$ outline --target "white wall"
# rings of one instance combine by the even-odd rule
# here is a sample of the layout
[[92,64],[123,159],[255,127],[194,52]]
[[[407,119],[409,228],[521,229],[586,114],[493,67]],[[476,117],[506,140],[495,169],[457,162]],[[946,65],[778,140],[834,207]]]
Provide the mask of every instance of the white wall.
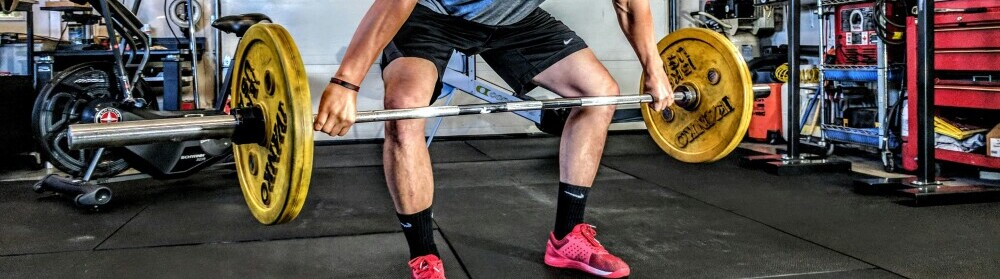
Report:
[[[37,5],[34,8],[34,18],[35,30],[39,33],[35,35],[41,36],[58,37],[59,14],[51,14],[47,12],[40,11]],[[18,21],[0,21],[0,32],[6,32],[25,33],[25,22],[20,20]]]
[[[354,30],[373,1],[341,0],[324,0],[318,1],[296,0],[277,1],[255,0],[223,0],[223,14],[253,12],[264,12],[289,29],[296,41],[306,65],[312,91],[314,106],[318,103],[320,96],[330,77],[338,68]],[[622,34],[610,1],[549,0],[542,7],[568,25],[583,37],[621,85],[624,94],[637,94],[640,70],[631,48]],[[453,117],[445,119],[438,135],[494,134],[536,132],[533,124],[511,114],[494,114],[483,116]],[[372,68],[363,84],[359,99],[359,110],[382,109],[383,89],[377,65]],[[382,123],[368,123],[356,125],[345,139],[382,138]],[[657,37],[666,35],[666,0],[654,0],[652,6],[656,20]],[[504,85],[503,81],[484,63],[478,63],[479,76],[494,83]],[[453,102],[457,104],[480,102],[464,94],[458,94]],[[226,53],[231,53],[235,45],[235,38],[224,41]],[[330,140],[326,135],[317,134],[317,140]],[[531,95],[548,94],[544,90],[539,89]]]
[[[373,0],[222,0],[222,14],[261,12],[269,15],[277,22],[287,27],[295,38],[308,71],[314,106],[317,102],[329,78],[338,68],[353,32]],[[619,83],[623,94],[637,94],[641,70],[629,45],[620,31],[610,0],[549,0],[542,7],[571,27],[585,39]],[[511,114],[495,114],[483,116],[455,117],[445,119],[439,135],[493,134],[537,132],[531,123]],[[366,78],[359,99],[359,110],[382,109],[383,89],[378,67],[374,66]],[[138,16],[153,27],[155,37],[172,37],[163,14],[163,0],[144,0]],[[43,36],[58,37],[60,28],[58,13],[40,12],[36,14],[36,32]],[[665,36],[667,27],[667,0],[651,0],[657,37]],[[358,124],[344,139],[382,138],[381,123]],[[808,9],[802,16],[803,44],[815,45],[818,20]],[[202,92],[209,92],[214,59],[209,56],[206,63],[202,63]],[[504,86],[503,81],[483,62],[478,64],[480,78]],[[701,9],[703,0],[678,0],[680,13],[684,14]],[[223,40],[222,55],[231,54],[236,46],[236,39],[228,34]],[[0,31],[21,32],[23,23],[0,22]],[[764,45],[785,44],[783,31],[763,40]],[[213,39],[210,28],[206,28],[208,19],[204,19],[198,29],[199,35]],[[480,100],[459,93],[453,103],[474,103]],[[207,15],[211,15],[214,2],[201,0]],[[617,128],[642,128],[642,123],[615,126]],[[542,89],[529,93],[534,96],[552,94]],[[688,27],[690,23],[678,17],[680,27]],[[317,140],[330,140],[327,136],[317,135]],[[124,5],[131,6],[130,0]]]
[[[803,5],[803,10],[800,14],[800,23],[801,35],[800,40],[801,45],[818,45],[819,39],[820,23],[819,16],[814,12],[816,7],[815,5]],[[787,21],[785,21],[782,28],[767,40],[764,41],[765,45],[778,45],[787,44]]]

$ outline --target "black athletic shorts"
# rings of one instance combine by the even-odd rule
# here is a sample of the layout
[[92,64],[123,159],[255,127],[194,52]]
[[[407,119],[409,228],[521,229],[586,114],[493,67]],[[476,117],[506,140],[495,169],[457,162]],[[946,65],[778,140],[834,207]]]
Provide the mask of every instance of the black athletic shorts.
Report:
[[434,63],[438,71],[438,82],[431,103],[439,96],[442,87],[441,79],[453,50],[457,50],[469,55],[480,55],[518,95],[526,93],[537,87],[531,82],[535,76],[562,59],[587,47],[583,39],[561,22],[542,9],[537,9],[521,21],[510,25],[498,26],[486,25],[447,15],[440,14],[418,4],[398,33],[383,51],[381,66],[383,70],[394,59],[402,57],[417,57],[426,59]]

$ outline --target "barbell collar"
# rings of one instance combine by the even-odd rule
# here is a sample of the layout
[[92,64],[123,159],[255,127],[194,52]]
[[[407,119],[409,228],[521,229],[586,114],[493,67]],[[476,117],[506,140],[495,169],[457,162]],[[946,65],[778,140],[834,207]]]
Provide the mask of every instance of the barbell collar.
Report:
[[688,111],[696,111],[700,102],[700,97],[696,86],[688,82],[683,82],[674,89],[675,101],[675,105]]
[[232,134],[231,140],[233,144],[254,144],[265,145],[266,139],[265,131],[266,117],[260,107],[253,106],[248,108],[234,108],[230,110],[231,114],[236,119],[236,126]]

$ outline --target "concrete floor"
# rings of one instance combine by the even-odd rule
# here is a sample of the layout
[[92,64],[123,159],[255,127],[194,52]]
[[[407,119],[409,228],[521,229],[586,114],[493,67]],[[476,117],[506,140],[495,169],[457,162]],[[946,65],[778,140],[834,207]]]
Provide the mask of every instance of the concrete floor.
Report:
[[[597,225],[601,242],[631,264],[634,278],[993,278],[1000,272],[1000,218],[996,218],[1000,202],[921,207],[908,206],[900,197],[860,195],[851,191],[852,180],[867,176],[856,173],[780,177],[737,167],[734,158],[700,166],[680,163],[663,155],[644,134],[611,135],[587,211],[587,221]],[[116,193],[111,205],[98,212],[76,209],[57,196],[31,193],[29,187],[41,173],[8,173],[0,186],[0,252],[0,274],[5,278],[406,278],[406,248],[385,187],[378,143],[317,147],[313,180],[304,212],[290,224],[260,227],[249,215],[231,169],[224,164],[185,179],[158,181],[135,175],[108,184]],[[436,237],[450,278],[588,278],[582,273],[546,268],[541,262],[545,238],[553,221],[557,177],[557,137],[439,141],[432,146],[436,186],[435,203]],[[882,169],[856,163],[854,168]]]

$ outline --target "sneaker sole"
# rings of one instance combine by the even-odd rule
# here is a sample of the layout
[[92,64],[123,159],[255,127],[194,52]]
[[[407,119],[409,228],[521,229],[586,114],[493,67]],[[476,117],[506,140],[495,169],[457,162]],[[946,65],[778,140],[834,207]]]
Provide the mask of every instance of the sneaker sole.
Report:
[[628,268],[612,272],[601,270],[580,262],[565,258],[560,255],[553,255],[554,253],[550,245],[547,247],[544,259],[544,263],[549,266],[557,268],[574,269],[605,278],[621,278],[630,275],[630,269]]

